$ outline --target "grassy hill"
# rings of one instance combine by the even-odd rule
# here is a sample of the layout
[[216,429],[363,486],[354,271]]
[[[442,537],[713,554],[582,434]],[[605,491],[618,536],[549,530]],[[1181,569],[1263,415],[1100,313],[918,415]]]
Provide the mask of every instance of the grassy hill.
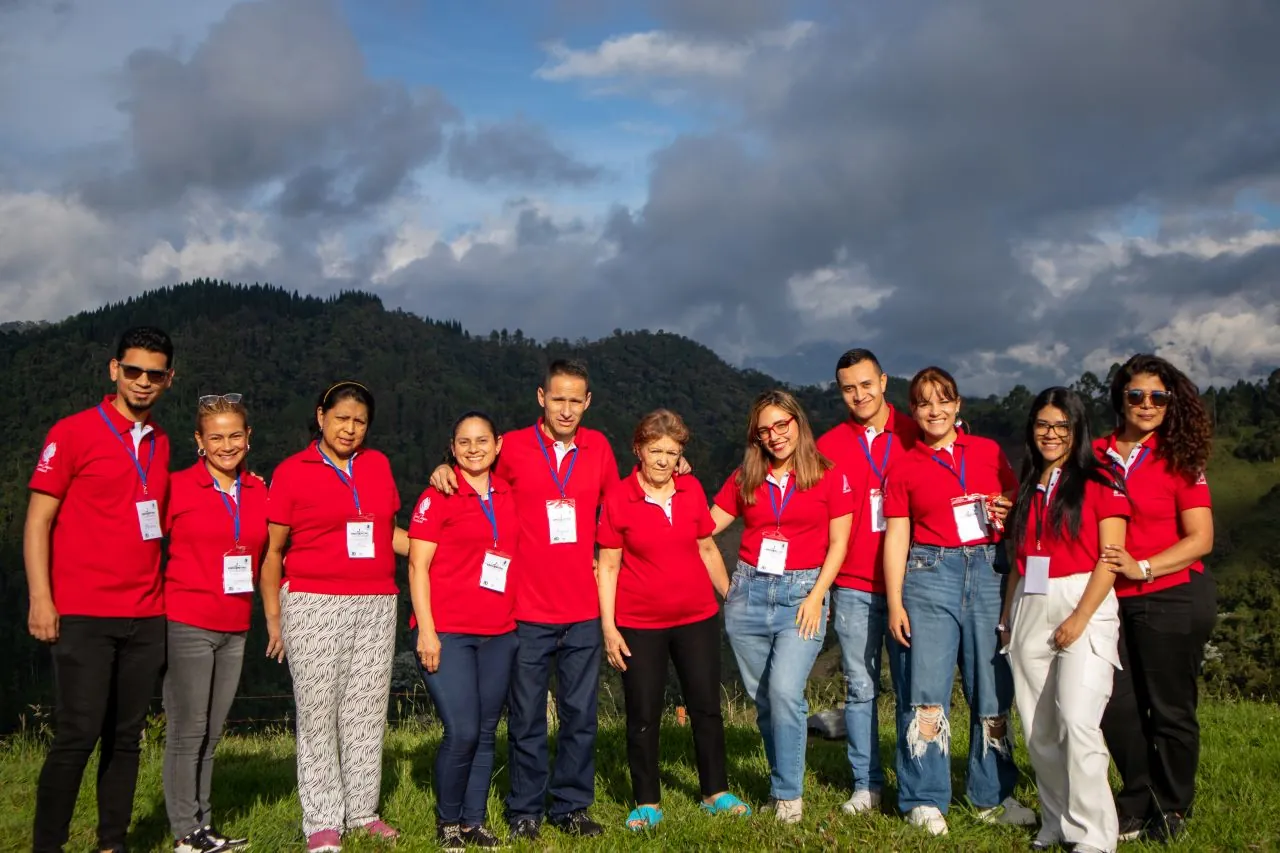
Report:
[[[634,836],[622,826],[631,804],[623,725],[618,718],[603,719],[598,742],[595,817],[606,826],[606,835],[594,841],[570,841],[548,826],[539,845],[515,845],[514,850],[836,850],[1025,851],[1033,830],[982,825],[963,804],[952,806],[949,837],[934,840],[901,821],[890,799],[883,813],[849,818],[838,807],[850,792],[844,743],[811,740],[808,751],[805,819],[799,827],[780,827],[768,816],[710,818],[696,808],[697,786],[690,731],[669,720],[663,731],[664,822],[652,833]],[[1202,707],[1203,748],[1198,798],[1189,836],[1177,849],[1192,851],[1266,851],[1280,848],[1280,708],[1256,703],[1210,702]],[[251,837],[254,851],[303,850],[295,777],[294,741],[282,726],[275,731],[228,737],[220,746],[213,791],[215,816],[222,829]],[[434,849],[434,799],[430,791],[431,765],[440,734],[436,727],[405,724],[390,731],[384,750],[382,815],[405,833],[395,850],[417,851]],[[29,849],[32,799],[42,754],[38,733],[26,733],[0,746],[0,851]],[[134,851],[170,850],[161,784],[162,727],[156,722],[148,729],[130,842]],[[768,796],[768,768],[750,713],[737,704],[728,708],[729,783],[736,792],[757,806]],[[91,765],[75,817],[70,849],[88,849],[94,843]],[[962,793],[967,724],[961,711],[953,723],[953,785]],[[499,774],[488,807],[493,828],[502,834],[500,791],[506,791],[505,733],[499,731]],[[1034,787],[1026,757],[1019,746],[1018,762],[1023,772],[1016,794],[1023,802],[1034,803]],[[387,849],[367,840],[343,845],[352,852]],[[892,731],[881,732],[881,753],[891,762]],[[1142,843],[1124,845],[1123,850],[1136,852],[1156,847]]]

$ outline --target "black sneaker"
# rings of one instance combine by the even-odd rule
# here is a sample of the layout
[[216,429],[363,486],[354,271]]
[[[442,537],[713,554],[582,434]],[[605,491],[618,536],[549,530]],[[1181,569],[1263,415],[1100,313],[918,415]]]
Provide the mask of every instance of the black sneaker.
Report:
[[585,809],[580,809],[558,818],[551,818],[551,823],[564,833],[581,837],[594,837],[603,834],[603,827],[591,819]]
[[1149,833],[1153,840],[1166,844],[1174,842],[1186,833],[1186,822],[1184,816],[1176,812],[1165,812]]
[[216,844],[218,850],[228,850],[242,847],[248,844],[249,838],[232,838],[223,834],[211,825],[207,825],[200,830],[206,838]]
[[464,851],[466,847],[462,832],[462,827],[456,823],[437,823],[437,839],[441,849],[447,851]]
[[506,846],[499,838],[486,827],[482,825],[461,827],[461,835],[464,842],[469,846],[493,849],[505,848]]
[[224,849],[213,840],[207,837],[203,829],[198,829],[184,837],[175,841],[173,848],[174,853],[212,853]]
[[520,840],[534,841],[538,840],[540,832],[539,821],[531,817],[523,817],[515,820],[510,826],[510,837],[513,841]]
[[1142,818],[1129,816],[1120,818],[1119,825],[1118,841],[1122,842],[1135,841],[1141,839],[1146,831],[1146,821]]

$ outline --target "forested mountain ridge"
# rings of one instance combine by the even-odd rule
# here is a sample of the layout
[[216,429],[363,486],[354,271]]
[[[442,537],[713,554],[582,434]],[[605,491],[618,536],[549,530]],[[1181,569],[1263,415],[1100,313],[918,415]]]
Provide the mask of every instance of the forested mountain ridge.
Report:
[[[243,392],[255,426],[251,465],[265,475],[307,441],[317,394],[336,379],[355,378],[371,387],[379,404],[369,443],[388,453],[406,504],[416,496],[446,448],[448,427],[457,415],[473,407],[490,412],[502,430],[526,426],[538,416],[535,393],[547,361],[560,356],[582,357],[592,370],[593,403],[584,423],[608,435],[624,471],[631,466],[630,435],[639,416],[662,405],[682,413],[694,434],[688,454],[708,491],[717,488],[741,457],[747,409],[754,394],[778,384],[764,373],[733,368],[700,344],[671,333],[619,332],[601,340],[533,342],[518,330],[473,337],[456,324],[386,309],[373,294],[347,293],[326,299],[299,296],[278,288],[201,281],[155,291],[56,323],[0,332],[0,387],[12,403],[0,415],[6,441],[0,453],[0,515],[0,655],[12,664],[0,677],[0,732],[12,726],[26,704],[47,699],[47,654],[26,633],[26,590],[20,557],[27,482],[47,430],[55,420],[97,402],[110,387],[105,369],[120,331],[131,325],[147,323],[167,329],[176,343],[176,380],[155,414],[172,438],[175,470],[194,462],[193,415],[198,395]],[[1219,425],[1219,444],[1210,473],[1220,511],[1220,551],[1214,564],[1229,575],[1234,554],[1255,578],[1275,569],[1280,560],[1274,524],[1262,520],[1280,496],[1265,504],[1258,501],[1280,478],[1276,446],[1280,430],[1280,370],[1267,382],[1205,392]],[[1003,397],[966,399],[963,414],[975,432],[997,438],[1015,455],[1033,391],[1018,386]],[[844,406],[834,388],[795,388],[819,432],[844,418]],[[288,677],[251,656],[246,662],[246,688],[279,690]],[[1075,386],[1092,399],[1099,428],[1110,424],[1104,379],[1087,373]],[[1248,588],[1251,614],[1273,596],[1271,583]],[[1241,629],[1240,644],[1256,646],[1262,622]],[[907,383],[892,378],[889,396],[901,404]],[[1264,666],[1248,680],[1255,693]],[[1229,528],[1235,516],[1242,520],[1239,532]]]

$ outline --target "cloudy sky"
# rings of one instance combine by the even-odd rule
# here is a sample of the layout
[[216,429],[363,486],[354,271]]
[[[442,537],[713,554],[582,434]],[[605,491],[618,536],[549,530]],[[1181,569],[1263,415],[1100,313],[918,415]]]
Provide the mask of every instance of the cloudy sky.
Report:
[[1280,4],[1270,0],[1161,0],[806,2],[779,0],[186,0],[0,0],[0,319],[51,319],[195,276],[271,283],[315,294],[356,287],[378,293],[387,305],[460,322],[475,332],[518,327],[531,337],[599,337],[618,327],[677,330],[709,345],[731,362],[761,365],[796,379],[825,379],[839,351],[869,345],[895,375],[935,362],[954,369],[971,393],[1073,378],[1141,348],[1172,357],[1204,384],[1257,376],[1280,365]]

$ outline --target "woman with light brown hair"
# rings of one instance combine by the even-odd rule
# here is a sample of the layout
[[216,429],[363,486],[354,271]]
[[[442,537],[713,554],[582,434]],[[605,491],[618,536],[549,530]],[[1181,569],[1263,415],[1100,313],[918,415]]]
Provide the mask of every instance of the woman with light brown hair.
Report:
[[711,513],[718,534],[740,516],[745,523],[738,560],[725,605],[726,628],[746,690],[756,704],[758,722],[770,768],[770,800],[779,821],[792,824],[801,821],[808,705],[804,694],[808,676],[824,641],[828,612],[827,593],[845,559],[855,503],[846,477],[818,451],[807,415],[791,393],[775,389],[757,397],[747,422],[747,444],[742,463],[717,494]]
[[727,790],[723,719],[720,708],[721,650],[718,597],[727,593],[729,582],[721,554],[711,535],[714,527],[702,486],[693,476],[676,474],[690,432],[676,413],[661,408],[643,417],[635,431],[632,448],[639,462],[630,476],[614,484],[604,495],[598,529],[599,559],[599,590],[604,646],[609,663],[621,672],[626,703],[628,760],[636,805],[626,823],[631,830],[650,829],[663,819],[659,804],[659,735],[669,660],[675,667],[692,725],[703,810],[713,814],[749,815],[750,808]]

